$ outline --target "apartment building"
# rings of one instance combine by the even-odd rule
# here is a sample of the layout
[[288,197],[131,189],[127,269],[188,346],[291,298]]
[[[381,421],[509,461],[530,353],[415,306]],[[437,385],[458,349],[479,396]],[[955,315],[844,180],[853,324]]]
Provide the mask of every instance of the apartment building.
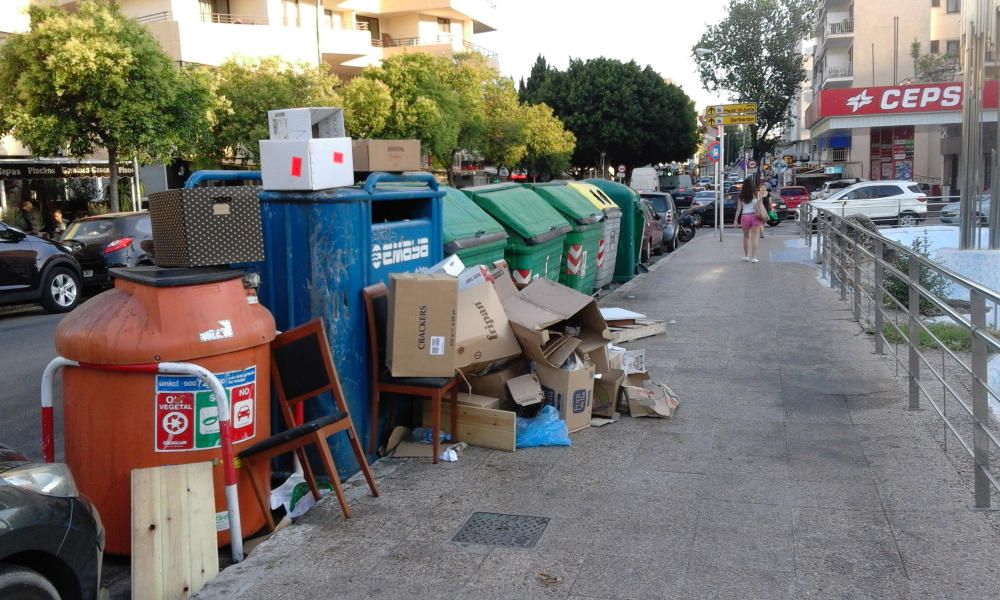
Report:
[[810,131],[806,124],[807,110],[813,99],[813,55],[816,43],[814,39],[800,41],[798,52],[802,55],[805,78],[800,85],[798,91],[791,101],[788,112],[789,122],[782,134],[782,138],[776,153],[785,156],[792,156],[795,161],[806,162],[810,161],[811,142]]
[[[941,192],[954,191],[961,145],[960,131],[962,92],[960,81],[961,0],[825,0],[818,8],[815,26],[816,45],[813,53],[812,80],[813,99],[804,121],[809,130],[811,158],[824,164],[842,164],[845,175],[875,179],[904,178],[941,186]],[[915,42],[922,53],[954,58],[954,70],[939,74],[933,81],[920,81],[910,49]],[[996,122],[995,81],[985,95],[987,121]],[[995,139],[995,124],[988,124],[986,139]],[[988,169],[984,169],[984,184],[989,182]]]

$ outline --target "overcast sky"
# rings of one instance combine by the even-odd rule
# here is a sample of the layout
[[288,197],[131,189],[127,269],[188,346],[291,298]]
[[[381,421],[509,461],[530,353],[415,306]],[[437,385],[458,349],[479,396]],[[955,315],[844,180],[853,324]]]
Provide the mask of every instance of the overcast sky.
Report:
[[604,56],[625,61],[634,60],[641,66],[649,65],[663,76],[673,80],[695,101],[698,109],[728,99],[705,92],[689,53],[708,25],[722,18],[728,0],[603,0],[495,0],[499,19],[497,31],[476,36],[476,43],[498,52],[501,72],[514,78],[515,84],[522,76],[527,77],[537,56],[542,55],[553,65],[564,70],[570,57],[586,59]]

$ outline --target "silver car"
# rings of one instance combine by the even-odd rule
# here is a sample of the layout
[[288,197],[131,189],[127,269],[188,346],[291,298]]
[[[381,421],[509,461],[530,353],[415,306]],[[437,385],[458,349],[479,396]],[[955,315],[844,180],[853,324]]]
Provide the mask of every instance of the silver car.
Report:
[[[951,224],[960,224],[960,202],[955,201],[947,204],[940,210],[940,218],[942,223]],[[978,225],[989,225],[988,221],[991,207],[991,194],[983,194],[978,198],[977,209]]]

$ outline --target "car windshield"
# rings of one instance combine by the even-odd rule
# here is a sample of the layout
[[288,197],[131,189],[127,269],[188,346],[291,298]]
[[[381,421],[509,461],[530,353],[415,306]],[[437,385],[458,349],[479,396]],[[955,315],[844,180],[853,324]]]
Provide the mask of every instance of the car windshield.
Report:
[[914,184],[906,186],[909,191],[914,193],[918,193],[919,194],[924,193],[920,186],[916,184]]
[[150,219],[148,215],[144,215],[136,218],[129,218],[126,222],[126,230],[129,235],[138,236],[145,236],[147,237],[152,235]]
[[792,196],[807,195],[805,188],[801,187],[788,187],[782,189],[780,193],[781,196]]
[[716,194],[711,191],[706,191],[708,192],[702,191],[704,192],[698,192],[695,196],[696,199],[714,199]]
[[106,219],[78,221],[70,225],[63,239],[66,240],[79,240],[83,241],[103,238],[111,235],[114,229],[114,221]]

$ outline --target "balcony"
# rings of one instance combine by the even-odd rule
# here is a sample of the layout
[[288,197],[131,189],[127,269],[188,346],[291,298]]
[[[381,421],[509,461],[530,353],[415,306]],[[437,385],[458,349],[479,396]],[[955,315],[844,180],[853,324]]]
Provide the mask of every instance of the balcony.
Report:
[[[204,23],[239,25],[269,25],[267,17],[247,15],[236,15],[228,13],[200,13],[200,21]],[[171,21],[175,19],[170,11],[161,11],[136,17],[135,21],[142,24],[147,24]]]
[[359,23],[357,28],[332,28],[322,30],[320,34],[320,50],[326,62],[337,65],[372,53],[373,41],[365,23]]
[[353,11],[383,15],[419,13],[437,17],[472,21],[474,34],[495,31],[498,21],[496,5],[492,0],[353,0],[349,3]]
[[854,34],[854,18],[843,13],[838,15],[830,15],[820,19],[817,25],[818,46],[821,54],[826,48],[844,48],[852,45]]
[[853,65],[848,65],[844,66],[827,66],[823,73],[823,79],[821,85],[821,89],[838,88],[850,87],[853,82]]

